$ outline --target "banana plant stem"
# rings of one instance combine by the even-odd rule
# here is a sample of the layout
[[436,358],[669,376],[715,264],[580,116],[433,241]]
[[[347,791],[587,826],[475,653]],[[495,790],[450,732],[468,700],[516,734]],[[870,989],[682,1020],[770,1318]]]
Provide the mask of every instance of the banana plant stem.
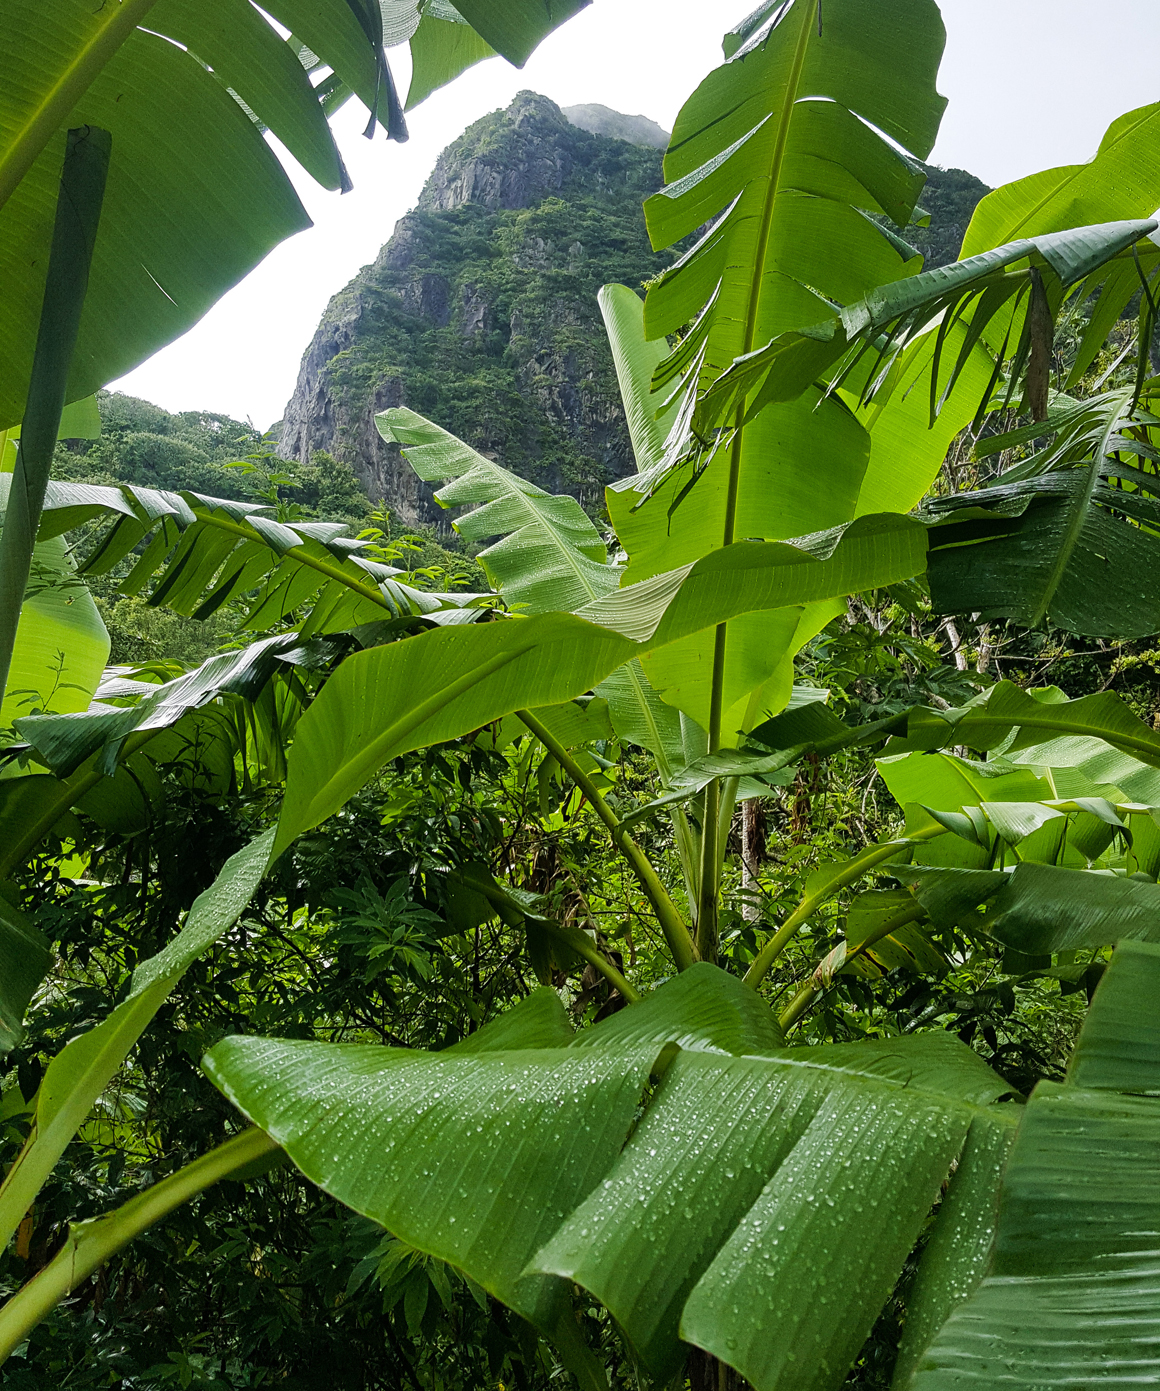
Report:
[[580,929],[563,924],[553,923],[547,930],[586,961],[614,987],[629,1004],[638,1003],[642,996],[627,980],[624,976],[597,948],[590,938]]
[[107,131],[88,126],[68,132],[40,319],[17,458],[11,477],[0,544],[0,695],[6,687],[15,640],[69,380],[104,195],[111,141]]
[[[614,986],[629,1003],[636,1003],[641,998],[640,994],[596,947],[586,933],[576,928],[560,923],[543,920],[544,929],[557,938],[588,962]],[[511,900],[501,889],[490,883],[450,870],[445,876],[479,894],[494,904],[500,912],[502,918],[511,907]]]
[[677,969],[683,971],[693,964],[696,959],[692,938],[680,914],[653,867],[627,830],[621,827],[617,818],[590,777],[541,721],[528,710],[519,710],[516,714],[527,727],[545,746],[572,780],[580,789],[609,831],[613,844],[632,869],[653,908]]
[[262,1131],[252,1127],[138,1195],[119,1208],[96,1219],[72,1225],[66,1244],[54,1259],[0,1309],[0,1364],[5,1360],[47,1314],[102,1263],[168,1213],[218,1181],[278,1150],[278,1146]]
[[854,858],[843,871],[814,893],[805,895],[792,913],[756,956],[744,978],[745,983],[757,988],[794,935],[809,917],[836,891],[854,882],[876,866],[889,860],[911,843],[945,834],[944,827],[937,825],[908,837],[879,846]]
[[[883,922],[860,943],[845,955],[844,962],[848,962],[862,955],[873,945],[900,928],[925,917],[926,913],[922,905],[916,902]],[[784,1033],[796,1024],[804,1014],[817,995],[827,983],[822,976],[823,967],[819,967],[803,985],[779,1017],[778,1023]]]
[[715,778],[706,786],[703,796],[699,897],[696,928],[696,954],[703,960],[716,962],[718,938],[718,901],[720,874],[720,783]]

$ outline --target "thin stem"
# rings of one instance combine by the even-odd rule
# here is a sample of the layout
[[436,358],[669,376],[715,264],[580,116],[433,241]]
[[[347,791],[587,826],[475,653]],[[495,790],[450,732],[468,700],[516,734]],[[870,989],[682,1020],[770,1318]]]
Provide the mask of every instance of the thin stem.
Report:
[[17,458],[10,480],[3,531],[0,535],[0,695],[5,690],[27,583],[80,324],[104,194],[111,142],[110,134],[93,126],[68,131],[43,301]]
[[714,778],[706,787],[703,794],[699,896],[696,930],[696,942],[697,954],[701,959],[715,962],[717,957],[718,935],[718,905],[721,845],[719,832],[720,810],[720,781]]
[[915,833],[907,838],[876,847],[857,856],[838,874],[818,890],[803,897],[794,911],[760,951],[744,977],[744,981],[755,988],[760,984],[778,957],[801,926],[835,891],[857,880],[874,867],[894,857],[899,850],[916,841],[929,839],[946,833],[940,824]]
[[609,831],[612,842],[631,867],[652,906],[678,970],[686,970],[696,958],[691,937],[683,920],[651,864],[627,830],[621,827],[618,819],[590,777],[541,721],[528,710],[520,710],[515,713],[557,760],[566,773],[580,789]]
[[[696,925],[698,954],[705,960],[716,961],[718,936],[718,905],[722,843],[719,826],[720,792],[718,781],[714,779],[704,789],[699,894]],[[721,623],[715,629],[707,753],[715,753],[720,748],[727,637],[727,624]],[[739,469],[739,456],[734,452],[731,457],[723,547],[733,543],[736,494]]]
[[52,1261],[0,1309],[0,1364],[27,1338],[32,1329],[92,1271],[161,1218],[208,1187],[278,1150],[276,1143],[260,1129],[250,1128],[153,1186],[115,1210],[96,1219],[72,1225],[65,1246]]
[[[880,924],[860,943],[846,954],[845,961],[850,961],[865,953],[873,945],[900,928],[925,917],[926,913],[921,904],[916,902]],[[779,1017],[779,1025],[784,1033],[796,1024],[817,995],[823,989],[825,982],[820,978],[821,966],[802,987]]]

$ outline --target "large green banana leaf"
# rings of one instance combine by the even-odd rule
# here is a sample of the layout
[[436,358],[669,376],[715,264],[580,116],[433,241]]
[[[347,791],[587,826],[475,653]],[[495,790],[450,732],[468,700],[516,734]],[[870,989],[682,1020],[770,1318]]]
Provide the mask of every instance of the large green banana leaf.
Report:
[[963,707],[942,711],[920,706],[908,713],[906,742],[895,748],[936,749],[959,743],[983,751],[995,750],[1012,759],[1029,755],[1023,761],[1038,761],[1055,766],[1068,763],[1060,748],[1056,757],[1031,759],[1030,752],[1046,742],[1074,738],[1099,740],[1124,755],[1152,767],[1160,767],[1160,733],[1143,722],[1115,692],[1105,691],[1069,700],[1057,686],[1027,690],[1008,680],[1000,681]]
[[1002,186],[986,196],[976,208],[963,240],[962,253],[966,257],[1016,237],[1026,237],[1115,218],[1146,218],[1156,211],[1160,186],[1160,157],[1156,137],[1160,126],[1160,102],[1132,110],[1116,119],[1108,128],[1094,157],[1088,162],[1046,170]]
[[110,639],[88,589],[78,579],[62,538],[39,543],[34,549],[30,582],[22,609],[6,689],[0,711],[0,726],[8,726],[21,715],[36,709],[59,712],[75,711],[87,707],[97,687],[109,653]]
[[[723,678],[722,744],[733,746],[739,734],[785,706],[792,683],[792,664],[795,653],[841,609],[833,602],[748,615],[729,624]],[[623,286],[604,286],[601,292],[602,306],[616,365],[623,402],[642,478],[657,467],[673,430],[680,432],[688,413],[663,404],[663,393],[653,391],[647,369],[664,350],[645,338],[640,300]],[[712,701],[713,633],[697,633],[642,661],[640,670],[650,689],[663,689],[665,700],[703,731],[709,728]],[[629,580],[645,572],[647,566],[669,564],[674,527],[687,534],[694,504],[688,513],[675,512],[664,535],[652,531],[654,515],[643,533],[631,533],[636,540],[647,534],[655,543],[650,550],[637,549],[625,575]],[[607,493],[611,512],[620,516],[621,528],[632,525],[631,515],[617,512],[616,485]],[[661,764],[665,775],[681,761],[672,757],[671,741]],[[648,691],[634,692],[633,717],[639,723],[639,707]],[[702,553],[712,548],[713,536],[701,537]],[[646,746],[660,757],[661,741]],[[795,447],[806,448],[806,436],[802,432]],[[682,554],[690,548],[678,544],[675,553]]]
[[[472,507],[453,520],[454,528],[469,541],[494,540],[477,557],[506,602],[523,613],[573,611],[617,588],[622,572],[608,562],[606,544],[589,518],[571,496],[547,494],[410,410],[395,408],[375,417],[383,438],[401,444],[405,458],[425,481],[451,481],[434,496],[445,507]],[[635,658],[610,674],[601,687],[618,737],[653,752],[664,784],[685,759],[677,710],[662,702]],[[638,383],[646,394],[648,374],[664,350],[646,342],[641,333],[641,300],[623,287],[605,287],[601,290],[601,301],[620,374]],[[663,446],[647,408],[632,413],[628,394],[629,426],[642,458]],[[623,334],[614,333],[614,324],[624,324]]]
[[[726,423],[739,409],[750,419],[770,401],[793,401],[820,376],[829,376],[844,357],[858,356],[837,374],[844,381],[852,367],[862,365],[862,401],[877,399],[882,379],[890,386],[889,352],[902,352],[912,338],[923,336],[932,322],[942,321],[935,342],[938,357],[949,360],[928,387],[931,426],[939,413],[941,401],[967,366],[979,336],[1030,284],[1028,265],[1051,277],[1050,288],[1054,299],[1142,241],[1146,259],[1155,260],[1158,252],[1149,239],[1159,225],[1155,218],[1107,223],[1021,239],[902,281],[874,288],[867,296],[840,309],[834,316],[800,331],[783,332],[765,346],[735,361],[702,396],[693,417],[694,428],[704,435]],[[969,308],[971,329],[953,355],[944,341]],[[1018,344],[1011,342],[1009,355],[1016,356]],[[867,345],[882,343],[877,353]]]
[[[68,400],[86,396],[185,330],[279,241],[310,224],[291,185],[236,93],[317,179],[336,189],[345,179],[323,110],[293,49],[246,0],[126,0],[120,5],[90,6],[79,0],[33,0],[11,13],[0,48],[0,278],[6,310],[0,337],[0,421],[7,426],[23,413],[36,334],[66,128],[92,124],[112,132],[113,156]],[[345,0],[321,0],[317,36],[328,59],[339,63],[349,50],[374,82],[375,56]]]
[[[959,253],[966,259],[1013,241],[1100,223],[1150,218],[1160,206],[1160,161],[1157,157],[1155,133],[1160,117],[1160,104],[1152,104],[1121,116],[1110,126],[1095,157],[1087,163],[1045,171],[1000,187],[979,202]],[[871,434],[872,445],[860,510],[873,512],[887,508],[909,509],[919,502],[936,477],[951,440],[972,418],[993,374],[992,354],[980,343],[975,349],[955,391],[947,399],[934,430],[924,431],[937,333],[933,331],[904,352],[896,370],[896,390],[857,412]],[[1086,278],[1079,292],[1081,299],[1098,287],[1102,296],[1081,340],[1072,381],[1087,369],[1120,314],[1141,285],[1134,263],[1116,262]],[[1001,316],[982,335],[993,351],[1000,349],[1006,329]],[[956,326],[947,352],[957,354],[970,330],[965,323]]]
[[570,612],[618,587],[619,571],[608,564],[606,543],[574,497],[567,495],[554,496],[481,455],[453,435],[406,408],[393,408],[376,416],[377,429],[386,441],[402,446],[406,459],[422,480],[446,484],[434,497],[445,508],[472,505],[473,510],[455,519],[454,527],[469,543],[500,537],[476,556],[509,604],[527,613]]
[[407,573],[362,554],[373,544],[351,537],[345,524],[322,521],[280,522],[266,515],[270,506],[215,498],[188,491],[171,492],[127,485],[112,486],[49,482],[39,535],[42,539],[57,536],[97,517],[112,516],[117,520],[81,564],[80,574],[106,574],[145,543],[130,574],[120,583],[121,593],[138,594],[151,584],[148,601],[203,620],[228,600],[242,600],[249,605],[241,626],[253,631],[281,626],[300,609],[311,606],[300,635],[307,637],[372,622],[442,615],[432,621],[446,621],[482,597],[468,593],[436,594],[415,589],[399,578]]
[[[960,710],[942,712],[919,706],[907,715],[908,738],[891,740],[877,766],[894,798],[904,807],[915,808],[914,825],[924,820],[920,807],[960,839],[958,860],[944,858],[945,846],[933,846],[937,863],[979,864],[1003,856],[1077,868],[1093,863],[1156,875],[1156,830],[1151,808],[1160,804],[1160,738],[1111,691],[1068,701],[1056,687],[1027,691],[1003,681]],[[990,751],[986,763],[943,751],[950,744]],[[1123,864],[1105,858],[1118,833],[1124,848]]]
[[572,614],[549,613],[468,627],[448,627],[356,654],[344,661],[300,723],[291,755],[277,846],[278,854],[301,832],[333,813],[388,760],[410,749],[460,736],[521,708],[558,704],[581,694],[636,657],[712,625],[751,611],[808,603],[891,582],[923,568],[925,529],[911,519],[889,515],[864,519],[800,546],[787,543],[748,543],[721,549],[688,567],[610,592]]
[[[680,1368],[690,1341],[738,1368],[759,1391],[838,1386],[886,1297],[973,1119],[1009,1089],[966,1048],[944,1034],[824,1049],[778,1050],[772,1016],[754,993],[712,966],[697,965],[608,1021],[567,1041],[560,1004],[542,992],[461,1046],[439,1054],[234,1038],[215,1046],[204,1063],[212,1079],[322,1187],[418,1247],[451,1261],[555,1339],[574,1343],[567,1283],[580,1283],[606,1304],[650,1376],[668,1379]],[[664,1076],[637,1119],[650,1071]]]
[[[7,687],[0,710],[0,727],[9,726],[18,716],[36,709],[64,712],[86,708],[97,686],[109,654],[109,636],[87,588],[76,579],[76,572],[62,539],[42,539],[34,549],[31,571],[13,651]],[[0,518],[7,500],[11,474],[0,471]]]
[[[1127,939],[1160,942],[1160,886],[1143,876],[1124,877],[1106,871],[1094,872],[1025,860],[1008,871],[912,866],[895,871],[939,927],[963,922],[1028,956],[1043,956],[1085,948],[1109,946]],[[985,906],[983,914],[973,911]]]
[[[285,660],[294,661],[298,638],[295,633],[270,636],[237,651],[220,653],[187,673],[158,685],[119,677],[102,686],[102,700],[86,710],[62,716],[38,715],[21,718],[15,727],[38,757],[59,777],[66,778],[87,759],[99,752],[100,771],[111,777],[126,738],[135,733],[170,728],[189,711],[196,710],[227,693],[255,701]],[[133,699],[131,704],[110,703],[128,697]]]
[[889,214],[900,226],[908,222],[923,181],[915,166],[865,124],[871,123],[913,154],[929,153],[945,103],[933,87],[945,36],[937,8],[926,0],[909,0],[886,13],[866,0],[837,0],[817,26],[816,6],[797,0],[774,16],[731,59],[707,77],[678,114],[665,164],[667,186],[645,204],[650,237],[657,249],[671,245],[723,213],[694,249],[649,288],[645,310],[647,332],[653,339],[692,324],[691,343],[706,345],[701,380],[713,381],[734,359],[783,331],[825,318],[828,301],[848,302],[903,273],[904,253],[858,210]]
[[419,21],[410,40],[412,70],[405,110],[410,111],[435,91],[475,64],[495,54],[495,50],[448,4],[439,4],[428,4],[421,16],[414,12]]
[[980,453],[992,454],[1035,437],[1050,441],[1029,458],[1005,472],[997,486],[930,501],[927,514],[936,518],[928,573],[934,607],[941,612],[974,612],[986,617],[1008,617],[1032,627],[1048,619],[1076,634],[1125,638],[1145,636],[1160,629],[1160,600],[1141,579],[1160,563],[1160,480],[1153,471],[1158,437],[1155,390],[1146,391],[1138,404],[1130,387],[1080,401],[1057,395],[1046,421],[989,440]]
[[598,299],[608,337],[638,473],[647,474],[662,460],[667,437],[677,415],[677,404],[668,400],[668,392],[653,389],[652,376],[670,352],[666,339],[650,340],[645,337],[643,302],[635,292],[623,285],[611,284],[601,287]]
[[[1160,864],[1160,811],[1150,794],[1159,779],[1160,739],[1111,692],[1069,701],[1056,689],[1026,692],[1010,683],[1001,683],[961,710],[941,712],[921,706],[872,726],[848,728],[817,702],[789,710],[756,731],[745,750],[693,761],[674,780],[675,790],[638,814],[648,814],[715,776],[763,777],[810,751],[823,754],[899,734],[908,727],[911,738],[891,738],[877,768],[906,813],[905,835],[816,872],[792,920],[801,923],[833,894],[870,873],[887,874],[913,890],[923,911],[941,930],[960,924],[1032,956],[1112,943],[1119,937],[1152,937]],[[883,940],[897,959],[887,962],[876,938],[871,903],[859,900],[848,924],[848,939],[826,965],[815,986],[824,986],[837,968],[862,969],[862,963],[845,957],[856,949],[887,966],[905,965],[925,939],[912,933],[906,942],[891,930]],[[964,743],[992,751],[986,762],[940,751]],[[1109,781],[1112,775],[1132,784],[1131,795]],[[1061,962],[1074,980],[1088,972]]]
[[464,0],[454,6],[465,21],[496,51],[521,68],[544,36],[587,5],[592,0]]
[[396,7],[406,16],[397,28],[396,43],[409,35],[412,72],[406,104],[408,112],[438,89],[478,62],[499,53],[520,68],[541,40],[591,0],[467,0],[455,7],[447,0],[426,0],[419,14],[419,0],[405,0]]
[[[1160,1378],[1160,1316],[1157,1304],[1156,1232],[1160,1224],[1160,1038],[1154,1005],[1160,985],[1160,947],[1127,941],[1117,949],[1095,995],[1064,1084],[1040,1083],[1028,1103],[1003,1172],[994,1242],[982,1282],[963,1282],[950,1315],[925,1349],[905,1348],[896,1388],[931,1391],[1002,1386],[1037,1391],[1058,1387],[1148,1385]],[[930,1284],[945,1284],[950,1243],[930,1243]],[[929,1336],[929,1320],[919,1334]]]
[[[869,725],[847,727],[818,700],[802,702],[752,732],[746,750],[706,758],[690,765],[676,782],[687,786],[711,776],[758,776],[780,769],[809,751],[826,755],[853,745],[889,739],[879,768],[899,803],[924,802],[943,808],[1016,800],[1101,799],[1160,807],[1160,734],[1138,717],[1117,693],[1107,691],[1069,700],[1057,686],[1027,690],[1009,681],[1000,681],[960,708],[943,710],[921,705]],[[991,754],[987,763],[941,751],[961,745]]]
[[0,894],[0,1057],[23,1039],[23,1017],[36,989],[47,972],[51,958],[48,942],[43,935],[24,914]]
[[[608,490],[609,513],[629,560],[626,577],[632,582],[687,563],[740,537],[778,539],[840,525],[854,515],[869,454],[870,438],[841,401],[814,393],[770,406],[740,432],[699,448],[687,428],[697,396],[736,359],[781,333],[825,318],[831,301],[848,302],[918,269],[919,257],[867,214],[885,214],[902,226],[910,219],[923,177],[903,151],[924,155],[932,145],[944,104],[933,86],[945,34],[936,7],[927,0],[906,0],[886,13],[866,0],[834,0],[819,27],[814,0],[797,0],[789,6],[765,6],[746,42],[704,80],[679,113],[665,164],[667,186],[645,204],[652,245],[668,247],[711,222],[699,241],[648,288],[643,329],[652,340],[679,331],[682,341],[654,371],[653,384],[685,395],[666,448],[645,470]],[[731,743],[736,726],[775,711],[788,690],[788,664],[797,647],[834,615],[828,608],[731,625],[724,642],[728,692],[720,736]],[[707,633],[653,659],[648,679],[697,722],[708,726],[718,639]],[[640,386],[623,361],[619,373],[630,419],[641,413]]]
[[[350,643],[304,645],[294,633],[269,637],[240,651],[220,654],[185,674],[164,664],[139,670],[121,668],[98,686],[96,701],[88,709],[68,714],[27,716],[17,720],[25,765],[0,780],[0,878],[11,872],[50,829],[69,830],[66,812],[75,807],[105,829],[128,835],[149,824],[167,792],[160,772],[184,785],[195,785],[203,795],[225,795],[240,786],[249,791],[286,779],[285,752],[309,695],[298,667],[314,667],[348,650]],[[34,771],[33,762],[52,772]]]

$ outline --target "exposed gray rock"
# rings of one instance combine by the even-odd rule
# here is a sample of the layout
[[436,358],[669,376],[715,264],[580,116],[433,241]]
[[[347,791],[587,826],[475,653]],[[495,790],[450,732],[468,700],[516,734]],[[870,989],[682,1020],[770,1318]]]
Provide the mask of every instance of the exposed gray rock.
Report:
[[649,250],[640,203],[662,182],[658,153],[592,133],[567,120],[553,101],[525,91],[510,106],[476,123],[441,154],[414,210],[402,217],[376,260],[332,300],[306,353],[278,435],[282,454],[305,461],[319,448],[352,465],[368,493],[410,524],[444,518],[427,486],[377,433],[374,414],[393,405],[409,404],[486,453],[553,491],[569,491],[598,506],[604,484],[634,467],[596,297],[600,285],[613,279],[637,286],[665,263]]
[[[404,460],[377,435],[374,414],[405,403],[551,492],[569,491],[598,509],[605,483],[632,470],[633,460],[596,297],[600,285],[614,280],[637,288],[669,261],[649,250],[640,203],[662,184],[660,148],[669,137],[645,117],[627,117],[594,104],[562,110],[544,96],[523,92],[506,108],[479,120],[443,151],[413,210],[400,219],[378,257],[332,300],[304,357],[279,435],[282,454],[307,462],[314,450],[326,450],[355,469],[368,493],[410,523],[446,518]],[[967,220],[984,187],[966,173],[931,168],[923,201],[932,213],[931,227],[906,229],[933,266],[954,258]]]

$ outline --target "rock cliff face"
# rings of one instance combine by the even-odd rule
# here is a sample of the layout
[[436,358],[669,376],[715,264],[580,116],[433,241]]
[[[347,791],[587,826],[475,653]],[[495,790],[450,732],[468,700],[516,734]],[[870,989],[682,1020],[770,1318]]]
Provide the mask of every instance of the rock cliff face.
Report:
[[401,218],[378,258],[332,300],[306,353],[279,434],[282,455],[305,462],[319,448],[352,465],[369,493],[409,523],[432,520],[440,513],[427,488],[376,432],[374,414],[392,405],[409,405],[548,489],[571,492],[597,505],[604,484],[632,469],[631,452],[596,300],[598,288],[610,279],[637,286],[668,261],[649,250],[640,203],[661,184],[661,151],[581,130],[547,98],[524,92],[509,107],[474,124],[441,155],[414,211]]
[[[632,454],[595,294],[610,280],[638,287],[671,259],[650,251],[640,204],[662,184],[663,131],[642,117],[626,117],[599,106],[570,107],[567,116],[549,99],[525,91],[508,108],[477,121],[442,153],[413,211],[401,218],[377,259],[333,298],[306,353],[278,435],[283,456],[305,464],[318,449],[352,466],[369,496],[382,501],[407,525],[446,517],[403,459],[378,436],[373,416],[387,407],[406,404],[550,491],[571,493],[598,509],[605,484],[633,469]],[[931,214],[931,227],[907,229],[932,266],[953,259],[973,207],[986,188],[964,171],[931,169],[923,203]]]

